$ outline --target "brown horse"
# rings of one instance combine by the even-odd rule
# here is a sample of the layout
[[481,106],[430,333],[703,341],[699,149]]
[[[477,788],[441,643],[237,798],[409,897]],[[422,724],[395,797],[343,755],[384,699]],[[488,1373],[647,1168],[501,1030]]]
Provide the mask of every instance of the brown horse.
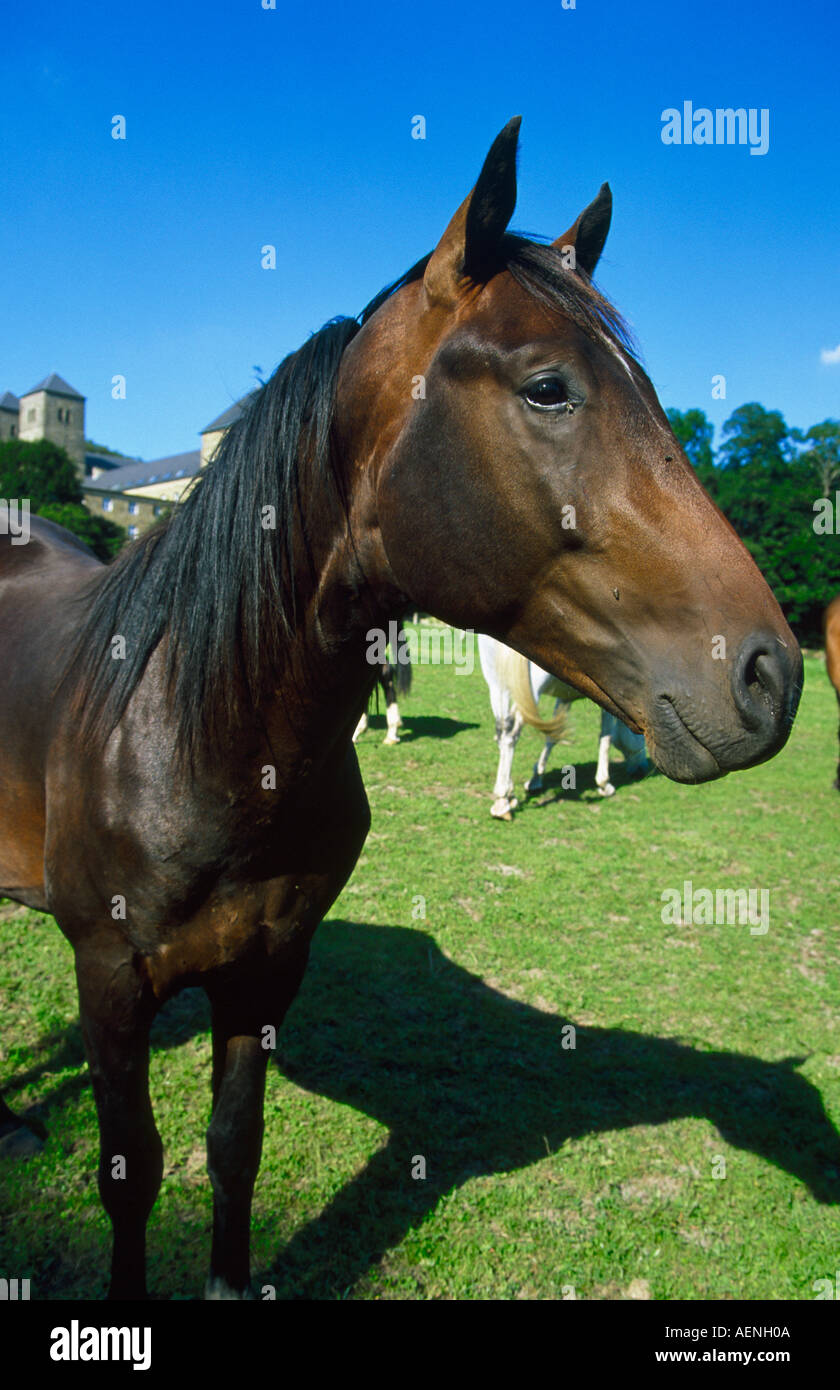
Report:
[[[838,704],[840,706],[840,594],[827,607],[824,614],[824,628],[826,652],[826,664],[829,678],[837,694]],[[840,789],[840,763],[838,763],[837,775],[833,784],[835,788]]]
[[366,632],[416,608],[510,644],[644,734],[659,769],[680,782],[701,782],[769,759],[787,740],[801,689],[801,655],[781,611],[746,549],[697,481],[612,308],[590,283],[611,219],[607,185],[553,247],[506,233],[516,196],[517,119],[495,139],[473,192],[456,212],[434,252],[373,301],[359,320],[334,320],[281,365],[228,436],[200,483],[174,515],[103,568],[67,532],[34,517],[29,545],[4,544],[0,557],[0,623],[6,656],[0,668],[0,892],[54,916],[74,949],[82,1025],[100,1125],[99,1189],[113,1226],[111,1297],[145,1296],[145,1226],[161,1182],[162,1152],[148,1093],[148,1029],[163,1000],[187,985],[203,985],[213,1006],[212,1116],[206,1140],[215,1207],[208,1296],[248,1296],[250,1205],[261,1153],[264,1077],[271,1039],[301,984],[314,930],[348,879],[369,828],[369,811],[351,739],[377,674],[366,658]]

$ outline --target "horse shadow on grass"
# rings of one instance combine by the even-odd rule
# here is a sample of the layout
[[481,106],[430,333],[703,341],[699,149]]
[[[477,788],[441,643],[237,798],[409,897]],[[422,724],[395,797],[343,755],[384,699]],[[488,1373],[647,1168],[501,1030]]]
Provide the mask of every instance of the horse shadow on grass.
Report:
[[[798,1179],[819,1203],[840,1203],[840,1138],[825,1113],[818,1090],[796,1071],[802,1056],[771,1062],[734,1052],[708,1051],[633,1031],[576,1026],[575,1049],[569,1048],[569,1020],[510,999],[443,955],[433,939],[419,929],[331,920],[320,926],[305,980],[278,1039],[277,1066],[294,1084],[376,1118],[388,1131],[388,1139],[361,1171],[254,1276],[256,1285],[274,1284],[277,1298],[332,1298],[344,1296],[452,1190],[474,1176],[501,1174],[539,1162],[584,1135],[690,1117],[707,1118],[730,1145],[751,1152]],[[166,1004],[153,1027],[153,1048],[175,1047],[209,1027],[209,1012],[203,991],[190,989]],[[76,1021],[40,1045],[36,1063],[10,1087],[16,1090],[29,1076],[80,1061],[81,1039]],[[61,1079],[36,1110],[48,1126],[56,1107],[70,1104],[89,1078],[83,1072]],[[281,1116],[268,1125],[264,1149],[284,1144]],[[415,1156],[426,1159],[426,1179],[411,1177]]]
[[[554,806],[561,802],[573,802],[596,803],[611,801],[612,797],[605,798],[598,790],[596,783],[597,761],[591,761],[575,763],[575,787],[563,787],[563,763],[543,773],[543,786],[540,791],[522,796],[517,790],[521,808],[526,805],[539,809]],[[623,762],[613,762],[610,767],[610,780],[616,789],[616,793],[625,796],[644,781],[663,775],[653,766],[641,777],[629,774]]]
[[[420,738],[450,739],[464,732],[482,727],[476,722],[469,722],[443,716],[413,715],[403,713],[399,732],[401,741],[413,741]],[[368,729],[372,732],[385,732],[387,727],[385,714],[368,714]]]
[[[0,1158],[17,1153],[17,1145],[3,1141],[14,1140],[13,1130],[28,1129],[42,1141],[48,1136],[51,1126],[51,1116],[74,1102],[90,1083],[80,1021],[77,1017],[61,1027],[51,1030],[39,1039],[30,1066],[18,1068],[4,1081],[0,1104]],[[187,989],[167,1002],[153,1023],[151,1033],[151,1047],[164,1049],[179,1046],[198,1033],[209,1032],[211,1020],[209,1001],[201,989]],[[65,1073],[46,1090],[42,1099],[26,1107],[15,1103],[16,1094],[56,1073]],[[23,1157],[28,1156],[34,1149],[24,1144],[19,1148]]]
[[[537,1162],[584,1135],[691,1116],[709,1119],[728,1143],[757,1155],[802,1181],[819,1203],[840,1203],[840,1138],[827,1117],[817,1090],[795,1070],[804,1057],[771,1062],[732,1052],[703,1052],[677,1042],[623,1030],[576,1027],[575,1049],[569,1049],[568,1020],[507,998],[443,955],[433,941],[419,930],[331,921],[320,927],[307,977],[278,1042],[280,1070],[296,1084],[376,1118],[390,1132],[387,1142],[314,1220],[298,1231],[256,1283],[274,1283],[278,1297],[330,1298],[344,1295],[450,1191],[473,1176],[505,1173]],[[426,1159],[426,1179],[411,1177],[415,1155]],[[265,1142],[282,1143],[282,1128]]]

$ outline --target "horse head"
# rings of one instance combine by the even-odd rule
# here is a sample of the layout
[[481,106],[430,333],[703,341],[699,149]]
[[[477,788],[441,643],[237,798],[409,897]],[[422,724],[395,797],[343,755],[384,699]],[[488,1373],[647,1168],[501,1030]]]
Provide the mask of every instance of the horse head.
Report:
[[458,209],[430,258],[372,313],[344,355],[337,397],[337,419],[362,469],[368,551],[392,600],[422,608],[453,624],[490,633],[586,694],[644,736],[658,768],[677,781],[700,782],[764,761],[784,746],[801,691],[802,655],[773,594],[735,531],[704,490],[673,432],[616,311],[591,282],[610,224],[611,196],[606,183],[565,234],[546,246],[508,233],[516,198],[517,119],[508,123],[490,149],[475,187]]

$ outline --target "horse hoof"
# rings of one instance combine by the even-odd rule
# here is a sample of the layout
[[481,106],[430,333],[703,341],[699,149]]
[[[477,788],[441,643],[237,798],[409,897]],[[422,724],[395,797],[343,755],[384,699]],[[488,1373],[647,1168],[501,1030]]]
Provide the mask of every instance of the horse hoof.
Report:
[[383,740],[383,744],[392,746],[398,744],[400,741],[399,737],[395,735],[389,735]]
[[205,1291],[205,1301],[253,1301],[257,1298],[250,1285],[243,1290],[238,1290],[230,1286],[226,1280],[220,1277],[213,1277],[206,1280]]
[[501,798],[493,804],[491,811],[491,815],[494,819],[508,821],[512,821],[513,817],[512,812],[516,805],[515,800],[509,800],[506,798]]
[[598,786],[597,790],[602,797],[612,797],[615,793],[615,787],[609,782],[603,786]]
[[524,790],[530,795],[543,791],[544,787],[542,779],[534,779],[532,778],[524,783]]

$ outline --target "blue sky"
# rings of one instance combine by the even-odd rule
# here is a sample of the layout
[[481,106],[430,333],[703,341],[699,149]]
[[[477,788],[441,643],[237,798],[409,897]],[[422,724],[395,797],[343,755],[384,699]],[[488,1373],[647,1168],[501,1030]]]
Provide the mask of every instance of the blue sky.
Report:
[[[615,198],[613,228],[596,278],[633,326],[663,405],[701,406],[718,426],[740,403],[757,399],[801,427],[840,413],[840,363],[822,363],[820,353],[840,346],[840,174],[836,104],[840,12],[835,1],[706,4],[693,0],[576,0],[576,6],[484,3],[286,3],[264,11],[260,0],[60,4],[6,5],[0,71],[0,303],[0,389],[20,393],[55,369],[87,397],[87,433],[98,442],[150,459],[198,446],[197,431],[253,385],[255,364],[267,375],[283,356],[336,312],[353,313],[432,246],[475,178],[492,139],[511,114],[523,114],[516,230],[560,234],[607,178]],[[756,157],[743,145],[663,145],[661,112],[684,103],[769,110],[769,151]],[[276,244],[278,269],[261,269],[260,247]],[[127,399],[111,400],[111,377],[127,378]],[[126,117],[126,141],[111,139],[113,115]],[[726,376],[726,400],[712,399],[712,376]],[[411,119],[426,119],[426,140],[411,139]]]

